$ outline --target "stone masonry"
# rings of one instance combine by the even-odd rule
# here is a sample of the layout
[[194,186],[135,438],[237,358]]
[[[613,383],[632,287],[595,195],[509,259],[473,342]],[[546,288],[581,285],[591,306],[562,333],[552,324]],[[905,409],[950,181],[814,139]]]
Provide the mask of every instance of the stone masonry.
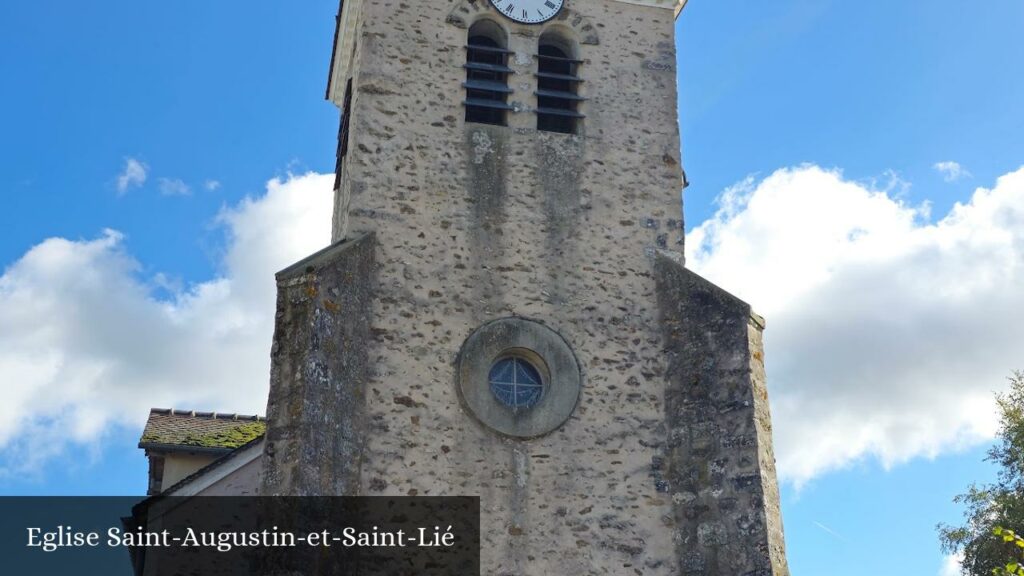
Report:
[[673,499],[682,574],[788,574],[785,556],[763,361],[762,332],[765,323],[744,303],[662,254],[655,264],[661,327],[665,341],[668,366],[665,378],[665,421],[668,428],[662,472]]
[[365,410],[365,385],[369,368],[367,354],[370,329],[369,309],[371,304],[374,261],[374,236],[367,234],[336,244],[295,264],[277,275],[278,297],[274,343],[271,352],[272,361],[268,421],[272,423],[265,436],[261,493],[265,495],[298,495],[358,494],[361,480],[360,460],[365,448],[366,427]]
[[[354,85],[347,155],[339,167],[332,248],[279,274],[278,316],[274,344],[264,492],[286,494],[480,495],[484,575],[594,574],[787,575],[758,322],[747,306],[685,269],[681,263],[683,232],[680,192],[682,180],[676,89],[675,11],[652,2],[569,0],[556,20],[537,26],[517,25],[497,14],[486,0],[345,1],[345,9],[356,15],[350,52],[338,52]],[[508,316],[529,319],[558,332],[579,360],[582,385],[578,403],[567,422],[549,434],[527,440],[503,436],[472,418],[460,401],[455,375],[459,351],[475,328]],[[462,103],[467,30],[479,18],[489,18],[507,30],[513,70],[508,127],[465,123]],[[576,46],[585,118],[577,135],[538,132],[534,115],[538,36],[553,30]]]

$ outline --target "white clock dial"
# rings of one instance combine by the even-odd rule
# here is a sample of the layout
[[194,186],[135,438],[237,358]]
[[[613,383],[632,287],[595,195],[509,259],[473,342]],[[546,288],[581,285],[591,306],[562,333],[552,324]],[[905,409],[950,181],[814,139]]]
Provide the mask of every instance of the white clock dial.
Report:
[[529,24],[535,24],[544,22],[556,16],[564,4],[564,0],[490,0],[491,4],[505,16],[517,22]]

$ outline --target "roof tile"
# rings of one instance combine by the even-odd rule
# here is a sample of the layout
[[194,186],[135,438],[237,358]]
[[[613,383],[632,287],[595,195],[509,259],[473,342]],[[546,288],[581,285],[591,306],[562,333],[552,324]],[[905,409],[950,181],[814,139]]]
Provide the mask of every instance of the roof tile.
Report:
[[266,423],[263,417],[252,415],[227,414],[153,408],[139,442],[139,448],[160,448],[170,450],[178,449],[182,450],[197,449],[219,451],[228,451],[239,447],[264,434],[266,429]]

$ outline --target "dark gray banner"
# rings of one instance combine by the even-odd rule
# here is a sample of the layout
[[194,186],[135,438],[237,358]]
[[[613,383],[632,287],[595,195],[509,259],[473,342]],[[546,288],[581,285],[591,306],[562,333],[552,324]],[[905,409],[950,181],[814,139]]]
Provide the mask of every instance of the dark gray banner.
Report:
[[156,497],[147,499],[103,497],[0,497],[0,547],[6,574],[42,576],[56,575],[149,576],[193,575],[332,576],[379,575],[462,576],[479,574],[479,498],[469,497]]

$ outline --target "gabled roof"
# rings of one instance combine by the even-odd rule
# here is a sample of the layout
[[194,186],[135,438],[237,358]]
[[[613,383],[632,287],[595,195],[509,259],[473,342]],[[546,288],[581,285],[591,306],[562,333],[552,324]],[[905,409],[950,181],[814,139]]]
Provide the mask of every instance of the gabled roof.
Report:
[[264,418],[253,415],[226,414],[154,408],[151,412],[138,446],[148,450],[227,453],[246,444],[265,433],[266,423]]
[[213,483],[262,455],[262,443],[265,437],[261,435],[238,448],[232,450],[174,484],[161,491],[160,495],[169,496],[195,495],[187,494],[185,489],[198,480],[207,479],[208,483],[199,490]]

